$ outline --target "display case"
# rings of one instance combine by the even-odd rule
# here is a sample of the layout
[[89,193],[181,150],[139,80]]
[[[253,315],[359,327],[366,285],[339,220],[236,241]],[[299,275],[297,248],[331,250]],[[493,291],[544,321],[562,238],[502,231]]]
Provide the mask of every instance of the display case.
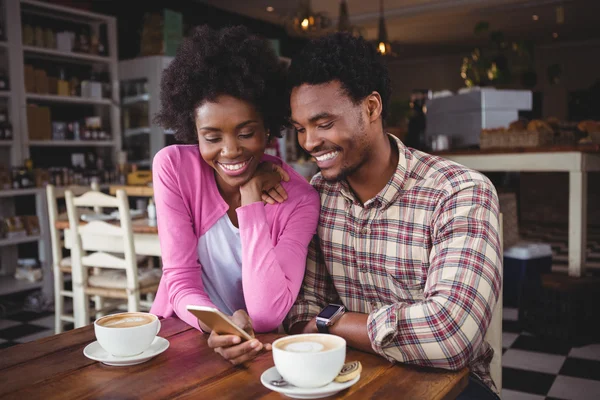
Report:
[[152,121],[160,109],[160,83],[163,71],[174,58],[163,56],[148,56],[119,62],[119,74],[121,81],[122,126],[122,149],[127,153],[127,162],[142,168],[150,168],[154,155],[162,148],[174,142],[172,131],[163,129]]

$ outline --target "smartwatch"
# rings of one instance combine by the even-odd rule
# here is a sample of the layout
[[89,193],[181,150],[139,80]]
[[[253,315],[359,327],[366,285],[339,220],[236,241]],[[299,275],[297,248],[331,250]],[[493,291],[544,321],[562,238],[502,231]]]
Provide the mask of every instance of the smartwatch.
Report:
[[316,322],[317,328],[320,333],[329,333],[329,327],[333,325],[345,312],[345,308],[343,305],[335,304],[329,304],[318,314],[316,318]]

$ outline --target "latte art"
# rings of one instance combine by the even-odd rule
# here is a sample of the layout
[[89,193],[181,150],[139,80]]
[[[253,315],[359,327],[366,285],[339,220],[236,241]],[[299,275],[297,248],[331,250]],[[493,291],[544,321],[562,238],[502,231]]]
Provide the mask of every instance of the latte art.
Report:
[[153,322],[155,318],[153,316],[133,313],[126,313],[117,315],[104,317],[97,322],[100,326],[112,328],[128,328],[140,326],[148,324]]
[[311,353],[323,351],[324,346],[320,343],[307,341],[303,342],[296,342],[287,344],[283,349],[287,351],[303,353]]
[[339,344],[332,340],[326,340],[329,338],[315,337],[309,339],[305,337],[292,337],[287,340],[282,341],[277,344],[277,347],[282,350],[295,353],[316,353],[328,351],[340,346]]

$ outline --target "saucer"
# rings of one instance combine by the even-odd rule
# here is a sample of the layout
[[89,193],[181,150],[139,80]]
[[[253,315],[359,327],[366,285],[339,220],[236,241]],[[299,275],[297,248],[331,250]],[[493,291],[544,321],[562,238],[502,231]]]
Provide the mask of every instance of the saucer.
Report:
[[348,382],[340,383],[334,381],[322,387],[314,388],[299,388],[290,384],[286,386],[273,386],[270,382],[274,380],[281,380],[282,378],[275,367],[272,367],[264,372],[261,376],[261,383],[269,389],[283,394],[291,398],[304,399],[316,399],[331,396],[341,391],[350,387],[360,380],[360,375]]
[[139,364],[145,362],[162,353],[169,347],[169,340],[157,336],[153,341],[148,349],[138,355],[125,357],[121,357],[113,356],[103,349],[97,341],[92,342],[84,348],[83,352],[86,357],[93,360],[98,361],[111,366],[129,366]]

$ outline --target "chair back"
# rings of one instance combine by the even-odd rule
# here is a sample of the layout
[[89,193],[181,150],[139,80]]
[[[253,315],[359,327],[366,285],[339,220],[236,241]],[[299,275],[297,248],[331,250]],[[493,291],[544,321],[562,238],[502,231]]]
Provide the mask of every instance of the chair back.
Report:
[[64,188],[65,187],[59,187],[49,184],[46,187],[46,193],[48,209],[49,223],[49,227],[51,242],[52,264],[54,268],[58,269],[63,258],[63,251],[62,253],[63,244],[59,230],[56,227],[56,223],[59,219],[58,204],[58,199],[65,198],[65,191],[68,190],[79,196],[89,191],[99,191],[99,186],[96,182],[90,186],[83,186],[75,185]]
[[502,385],[502,333],[503,311],[503,297],[502,295],[503,285],[503,217],[501,213],[499,216],[499,230],[500,252],[501,259],[500,272],[502,280],[498,298],[492,314],[492,318],[486,334],[484,340],[490,344],[494,352],[493,358],[490,365],[490,371],[491,377],[494,382],[499,393],[501,393]]
[[[132,222],[129,205],[129,200],[124,190],[118,190],[115,197],[99,192],[88,192],[76,198],[72,191],[66,190],[65,197],[70,229],[72,248],[73,279],[77,289],[85,292],[88,288],[88,268],[103,269],[124,270],[126,277],[126,292],[138,300],[131,300],[138,304],[130,306],[135,308],[139,307],[139,293],[138,270],[133,237]],[[94,220],[83,225],[80,220],[80,210],[85,207],[118,209],[120,226],[99,220]],[[112,244],[118,244],[111,249],[110,253],[105,251],[85,252],[83,244],[86,240],[95,241],[108,241]],[[116,254],[124,254],[123,259]],[[86,324],[83,320],[77,325]]]

